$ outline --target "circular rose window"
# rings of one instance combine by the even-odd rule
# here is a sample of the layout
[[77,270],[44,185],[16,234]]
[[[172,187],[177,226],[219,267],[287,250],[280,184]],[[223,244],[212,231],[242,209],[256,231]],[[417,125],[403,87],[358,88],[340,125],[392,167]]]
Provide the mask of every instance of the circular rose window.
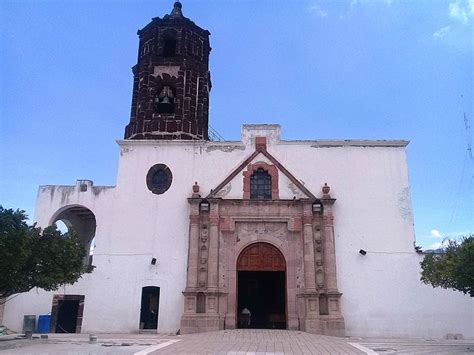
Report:
[[171,171],[167,165],[163,164],[156,164],[150,168],[147,174],[146,179],[147,186],[150,191],[155,194],[162,194],[168,190],[171,185],[172,181],[172,175]]

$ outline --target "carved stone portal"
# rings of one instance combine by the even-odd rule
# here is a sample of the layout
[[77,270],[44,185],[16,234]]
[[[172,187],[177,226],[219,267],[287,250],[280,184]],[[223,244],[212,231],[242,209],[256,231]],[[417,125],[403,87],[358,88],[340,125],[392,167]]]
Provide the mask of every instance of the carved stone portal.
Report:
[[243,270],[252,271],[284,271],[285,325],[287,329],[298,330],[321,334],[343,336],[345,332],[344,320],[341,313],[340,300],[341,295],[337,288],[332,208],[334,200],[325,194],[321,200],[323,207],[322,212],[313,212],[312,201],[308,199],[259,201],[212,198],[207,200],[210,204],[209,211],[199,211],[202,198],[190,198],[190,225],[187,286],[184,292],[184,311],[181,322],[181,334],[236,328],[238,324],[238,273]]

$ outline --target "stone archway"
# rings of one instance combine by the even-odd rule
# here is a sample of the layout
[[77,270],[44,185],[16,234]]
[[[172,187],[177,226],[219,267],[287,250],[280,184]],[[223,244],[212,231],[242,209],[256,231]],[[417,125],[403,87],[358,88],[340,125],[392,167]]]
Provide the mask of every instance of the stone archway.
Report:
[[[181,334],[226,329],[233,329],[238,326],[244,305],[238,303],[239,284],[239,274],[249,268],[249,272],[264,272],[266,268],[284,267],[284,277],[285,309],[271,319],[283,319],[276,327],[329,335],[344,335],[344,319],[341,313],[340,301],[341,293],[337,290],[335,252],[332,206],[335,200],[326,193],[320,201],[319,209],[314,206],[314,200],[250,200],[211,198],[204,200],[199,197],[189,198],[190,208],[189,249],[186,287],[184,291],[184,309],[181,321]],[[261,256],[266,250],[272,250],[270,259]],[[265,315],[268,322],[272,313],[268,310]],[[263,327],[273,328],[273,323],[265,323]],[[200,208],[204,201],[207,208]],[[271,284],[276,282],[266,279]]]
[[280,251],[274,246],[268,243],[262,242],[259,242],[248,245],[239,255],[236,268],[237,274],[237,288],[236,299],[237,309],[237,328],[243,328],[286,329],[286,262],[284,257]]
[[80,205],[68,205],[57,211],[52,217],[49,224],[52,225],[59,221],[63,222],[69,232],[72,228],[75,231],[82,245],[88,252],[84,259],[84,264],[89,267],[92,265],[92,251],[91,244],[92,246],[96,231],[96,218],[93,212],[87,207]]

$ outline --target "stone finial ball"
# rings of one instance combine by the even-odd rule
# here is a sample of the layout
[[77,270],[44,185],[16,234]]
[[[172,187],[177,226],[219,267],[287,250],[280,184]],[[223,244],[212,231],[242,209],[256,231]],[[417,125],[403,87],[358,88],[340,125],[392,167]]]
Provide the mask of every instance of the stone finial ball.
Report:
[[326,185],[328,184],[326,182],[322,188],[323,195],[324,194],[329,194],[330,190],[330,186]]

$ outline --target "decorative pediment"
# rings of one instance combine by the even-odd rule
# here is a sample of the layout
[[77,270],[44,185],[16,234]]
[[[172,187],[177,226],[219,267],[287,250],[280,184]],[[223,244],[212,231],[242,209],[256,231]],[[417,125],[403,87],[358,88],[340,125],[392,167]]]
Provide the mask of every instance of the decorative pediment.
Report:
[[[242,186],[240,198],[247,199],[252,199],[252,194],[259,193],[252,189],[253,183],[259,183],[258,188],[264,190],[260,192],[265,193],[264,189],[268,189],[269,199],[274,200],[282,198],[281,193],[283,187],[290,191],[285,195],[290,195],[294,198],[299,198],[316,199],[316,197],[306,188],[302,182],[298,179],[282,164],[271,154],[267,150],[266,137],[256,137],[255,142],[255,151],[251,154],[235,169],[218,185],[214,188],[206,198],[211,198],[226,197],[234,185]],[[268,182],[269,186],[265,186],[265,173],[268,177]],[[285,181],[285,187],[282,186],[283,180]],[[260,181],[255,182],[256,178]]]

